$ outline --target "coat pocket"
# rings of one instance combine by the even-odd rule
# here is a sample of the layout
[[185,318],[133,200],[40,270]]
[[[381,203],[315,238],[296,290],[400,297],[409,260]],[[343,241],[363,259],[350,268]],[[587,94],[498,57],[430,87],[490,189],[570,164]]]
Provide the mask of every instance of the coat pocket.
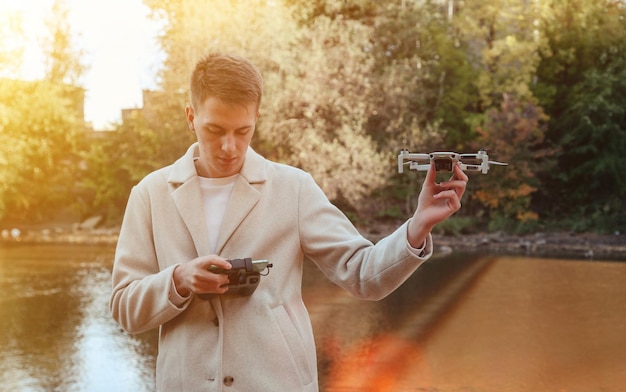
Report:
[[272,309],[273,316],[281,332],[283,338],[291,356],[291,359],[296,370],[302,385],[307,385],[313,382],[313,373],[308,359],[311,357],[315,358],[315,353],[307,353],[302,339],[284,306],[280,306]]

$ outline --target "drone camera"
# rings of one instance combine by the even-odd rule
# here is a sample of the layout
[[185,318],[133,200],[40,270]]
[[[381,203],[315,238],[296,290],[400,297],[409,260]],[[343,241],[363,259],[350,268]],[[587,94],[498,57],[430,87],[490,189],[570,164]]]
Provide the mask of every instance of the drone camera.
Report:
[[428,155],[430,155],[430,159],[434,162],[435,170],[439,172],[440,171],[444,171],[448,172],[452,171],[455,164],[459,159],[458,153],[432,153]]
[[444,158],[436,158],[438,159],[434,159],[435,169],[437,171],[452,171],[452,160]]

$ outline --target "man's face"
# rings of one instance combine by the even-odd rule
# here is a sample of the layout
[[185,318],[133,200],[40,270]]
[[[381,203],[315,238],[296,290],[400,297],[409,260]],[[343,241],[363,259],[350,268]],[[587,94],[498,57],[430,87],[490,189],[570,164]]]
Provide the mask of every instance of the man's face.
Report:
[[186,115],[191,130],[195,132],[199,145],[199,158],[197,162],[197,170],[201,176],[214,178],[227,177],[239,173],[243,165],[246,153],[255,130],[255,126],[259,115],[257,105],[253,103],[242,105],[231,105],[225,104],[215,97],[209,97],[195,109],[189,106],[186,109]]

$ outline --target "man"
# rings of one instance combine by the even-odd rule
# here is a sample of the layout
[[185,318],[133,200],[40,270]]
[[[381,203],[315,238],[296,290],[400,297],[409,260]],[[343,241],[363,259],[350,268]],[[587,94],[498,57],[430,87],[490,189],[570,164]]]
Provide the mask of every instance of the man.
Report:
[[[436,184],[433,167],[427,174],[414,216],[393,233],[375,245],[361,236],[345,216],[331,204],[312,178],[305,171],[266,160],[250,148],[262,95],[262,78],[257,68],[243,58],[212,53],[198,63],[191,77],[191,103],[186,109],[187,123],[198,139],[177,162],[147,175],[131,192],[119,238],[113,270],[113,289],[110,306],[113,317],[127,332],[136,333],[160,327],[156,378],[157,388],[162,391],[318,391],[316,353],[311,323],[301,295],[302,268],[305,257],[315,263],[328,278],[358,298],[378,300],[395,290],[432,254],[431,229],[459,209],[468,178],[457,165],[449,181]],[[215,267],[228,270],[231,266],[228,260],[246,257],[269,260],[273,265],[270,274],[262,277],[255,291],[249,296],[228,293],[228,276],[209,270]]]

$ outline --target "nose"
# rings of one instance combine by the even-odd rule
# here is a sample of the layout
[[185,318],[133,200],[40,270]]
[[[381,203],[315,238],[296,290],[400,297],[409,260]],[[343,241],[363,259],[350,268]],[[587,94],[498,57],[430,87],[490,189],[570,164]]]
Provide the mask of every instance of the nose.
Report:
[[222,137],[221,146],[223,152],[230,153],[234,151],[235,151],[236,147],[235,138],[233,134],[227,133]]

